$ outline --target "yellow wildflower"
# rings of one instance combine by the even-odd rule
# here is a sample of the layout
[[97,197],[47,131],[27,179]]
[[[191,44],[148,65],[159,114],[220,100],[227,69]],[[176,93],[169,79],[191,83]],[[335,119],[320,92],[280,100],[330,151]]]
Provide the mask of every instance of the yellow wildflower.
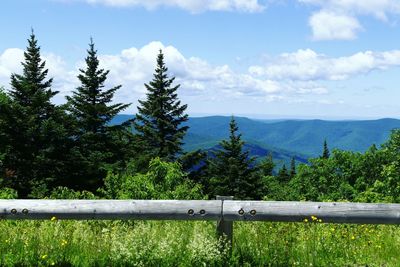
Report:
[[321,223],[322,223],[322,219],[318,219],[318,222]]
[[318,219],[317,217],[312,215],[311,218],[314,222],[315,221]]
[[308,219],[306,218],[303,220],[306,224],[308,221]]
[[355,238],[355,236],[352,236],[351,239],[354,240]]
[[48,256],[49,255],[45,254],[41,256],[41,260],[42,258],[43,260],[47,258]]
[[51,219],[51,221],[56,221],[57,219],[54,215]]

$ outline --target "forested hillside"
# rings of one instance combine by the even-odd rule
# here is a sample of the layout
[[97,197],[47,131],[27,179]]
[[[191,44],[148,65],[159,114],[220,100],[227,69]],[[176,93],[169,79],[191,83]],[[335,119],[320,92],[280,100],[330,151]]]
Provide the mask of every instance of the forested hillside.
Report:
[[[379,146],[388,140],[392,129],[400,128],[400,120],[394,119],[343,121],[299,120],[261,121],[243,117],[234,117],[243,135],[243,138],[246,142],[244,149],[250,151],[250,155],[260,157],[272,153],[275,163],[280,166],[285,163],[287,164],[293,156],[298,163],[306,163],[308,158],[317,157],[321,154],[323,144],[326,139],[329,144],[330,149],[338,149],[356,152],[366,152],[371,145]],[[183,147],[186,151],[190,151],[198,149],[206,150],[212,150],[219,145],[217,144],[222,140],[228,137],[228,133],[226,129],[231,117],[217,116],[209,117],[190,117],[187,123],[189,127],[188,131],[183,140],[184,144]],[[114,124],[119,124],[135,117],[134,115],[117,115],[112,122]]]
[[[378,146],[384,143],[388,138],[392,129],[400,128],[400,120],[394,119],[386,119],[362,121],[334,121],[312,120],[288,120],[276,122],[265,122],[242,117],[235,117],[236,120],[246,142],[298,153],[300,156],[305,155],[309,157],[317,157],[321,152],[321,148],[325,138],[333,150],[334,148],[358,152],[365,152],[370,146],[374,144]],[[212,117],[191,118],[188,122],[190,129],[185,140],[185,146],[188,150],[203,147],[210,147],[214,145],[219,141],[227,137],[226,126],[229,122],[229,117],[216,116]]]
[[[162,50],[156,56],[156,66],[152,80],[145,84],[146,97],[136,103],[115,103],[113,97],[122,85],[106,86],[109,70],[101,69],[94,42],[90,40],[84,67],[80,71],[77,77],[81,84],[76,88],[71,88],[72,94],[66,97],[66,105],[54,105],[51,99],[59,93],[53,89],[53,81],[40,54],[40,47],[33,31],[29,38],[21,73],[11,74],[9,88],[3,88],[0,93],[0,197],[41,198],[121,198],[154,199],[178,198],[191,199],[212,198],[218,195],[231,195],[239,199],[383,201],[399,202],[400,182],[399,152],[400,142],[400,121],[392,119],[369,121],[325,121],[317,120],[264,122],[241,117],[217,117],[189,118],[186,112],[187,106],[179,98],[180,85],[169,74]],[[137,104],[137,115],[120,115],[128,106]]]

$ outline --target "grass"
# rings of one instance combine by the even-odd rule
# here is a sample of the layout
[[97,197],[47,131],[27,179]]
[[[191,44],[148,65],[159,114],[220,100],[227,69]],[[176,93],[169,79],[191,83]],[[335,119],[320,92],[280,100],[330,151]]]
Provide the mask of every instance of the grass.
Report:
[[357,225],[313,223],[311,217],[308,223],[278,223],[252,222],[234,223],[234,245],[231,253],[215,235],[215,222],[153,221],[0,221],[0,266],[222,266],[226,265],[239,266],[398,266],[400,261],[400,228],[396,226],[374,225]]

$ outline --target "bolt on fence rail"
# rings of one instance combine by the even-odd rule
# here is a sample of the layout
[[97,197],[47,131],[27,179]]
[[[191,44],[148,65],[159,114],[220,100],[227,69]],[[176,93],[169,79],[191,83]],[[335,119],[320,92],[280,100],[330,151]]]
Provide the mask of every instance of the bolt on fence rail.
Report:
[[0,200],[0,219],[13,220],[25,219],[30,220],[45,220],[55,217],[59,219],[88,220],[110,220],[114,219],[123,220],[204,220],[217,221],[217,234],[226,236],[231,243],[233,231],[233,221],[262,221],[285,222],[301,222],[305,219],[315,215],[325,223],[349,223],[372,224],[400,224],[400,204],[384,204],[329,202],[293,202],[228,200],[232,198],[219,196],[216,200]]

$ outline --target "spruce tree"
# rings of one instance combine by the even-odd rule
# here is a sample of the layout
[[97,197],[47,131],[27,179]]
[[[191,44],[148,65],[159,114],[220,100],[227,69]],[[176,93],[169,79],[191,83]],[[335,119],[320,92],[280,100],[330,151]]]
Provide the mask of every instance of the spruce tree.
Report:
[[258,168],[262,176],[272,176],[273,174],[273,170],[275,166],[275,164],[273,161],[272,153],[270,153],[258,164]]
[[289,173],[291,180],[296,174],[296,163],[294,157],[293,156],[291,160],[290,171],[290,175]]
[[255,167],[255,157],[249,157],[249,151],[243,151],[244,142],[241,138],[241,134],[238,134],[238,127],[234,118],[232,117],[229,125],[230,131],[229,140],[222,140],[219,145],[222,147],[215,152],[215,157],[210,160],[209,167],[209,175],[211,178],[210,184],[212,189],[210,193],[213,195],[231,195],[238,199],[260,199],[263,195],[264,189],[264,185],[262,181],[262,177]]
[[0,187],[2,186],[4,173],[4,169],[3,167],[4,163],[4,159],[7,148],[7,138],[6,134],[4,130],[6,126],[6,117],[5,119],[6,111],[7,107],[8,109],[9,103],[9,99],[3,87],[0,87]]
[[289,174],[286,166],[285,163],[279,171],[277,176],[279,181],[279,182],[284,183],[288,183],[290,179],[290,174]]
[[182,105],[178,98],[177,91],[180,85],[173,86],[175,77],[169,78],[167,73],[168,69],[165,64],[164,59],[164,55],[160,49],[157,59],[157,64],[152,81],[145,85],[147,92],[145,100],[139,100],[138,112],[134,124],[135,129],[141,143],[141,153],[146,153],[149,158],[154,157],[159,157],[165,160],[174,160],[182,150],[182,140],[189,127],[180,125],[188,120],[188,115],[184,113],[188,105]]
[[73,168],[72,173],[73,178],[70,186],[91,190],[95,190],[100,186],[107,171],[107,167],[118,162],[121,158],[121,150],[124,145],[123,140],[119,136],[121,128],[115,127],[108,125],[111,121],[118,113],[127,108],[130,104],[112,103],[115,92],[122,87],[119,85],[108,89],[104,89],[109,71],[100,68],[96,50],[92,39],[91,39],[85,60],[86,64],[85,69],[81,69],[78,78],[81,84],[73,93],[73,96],[67,97],[68,103],[68,110],[75,119],[75,130],[74,134],[75,146],[73,150],[73,156],[74,160],[78,165]]
[[61,176],[65,166],[63,161],[67,143],[65,130],[63,126],[64,118],[64,112],[62,108],[54,105],[50,100],[58,93],[52,90],[52,79],[47,79],[48,71],[45,67],[45,61],[41,60],[40,50],[33,30],[28,41],[28,46],[24,54],[23,70],[22,74],[11,74],[11,88],[8,93],[8,105],[2,106],[3,127],[2,131],[7,141],[2,145],[7,147],[4,157],[5,183],[16,189],[21,197],[26,197],[35,189],[45,190],[47,186]]
[[323,153],[321,157],[321,158],[326,159],[328,159],[330,157],[330,153],[328,147],[326,139],[324,140],[323,149]]

